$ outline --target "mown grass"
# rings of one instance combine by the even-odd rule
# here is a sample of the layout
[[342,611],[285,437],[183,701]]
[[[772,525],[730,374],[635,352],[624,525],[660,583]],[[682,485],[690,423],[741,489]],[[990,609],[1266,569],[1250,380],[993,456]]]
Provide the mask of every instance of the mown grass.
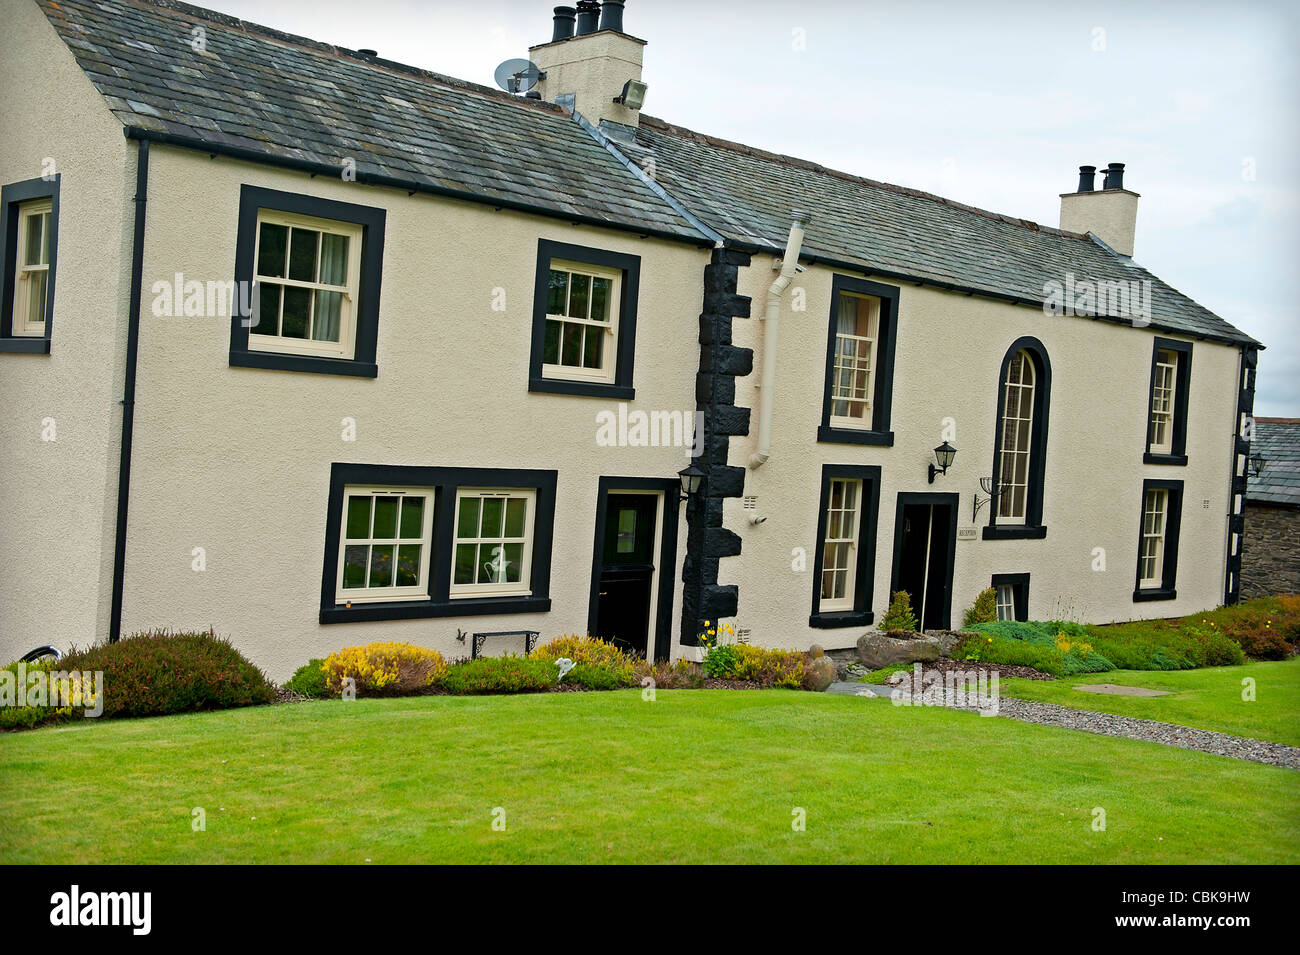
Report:
[[[660,691],[654,703],[631,691],[480,698],[433,697],[309,703],[150,719],[79,723],[0,737],[0,863],[425,862],[926,862],[1293,863],[1300,857],[1300,773],[1161,746],[936,709],[894,707],[887,701],[789,691]],[[206,831],[192,831],[195,808],[206,813]],[[1106,831],[1093,831],[1096,808],[1105,810]],[[493,828],[494,809],[504,812],[504,832]],[[791,825],[806,812],[804,832]]]
[[[1005,695],[1090,710],[1162,721],[1186,726],[1300,746],[1300,657],[1286,661],[1249,663],[1245,665],[1174,671],[1139,671],[1119,670],[1095,674],[1083,674],[1050,682],[1019,679],[1001,680],[1000,691]],[[1123,697],[1080,691],[1077,686],[1098,683],[1138,686],[1170,693],[1167,697]],[[1253,681],[1254,700],[1243,699],[1244,679]]]

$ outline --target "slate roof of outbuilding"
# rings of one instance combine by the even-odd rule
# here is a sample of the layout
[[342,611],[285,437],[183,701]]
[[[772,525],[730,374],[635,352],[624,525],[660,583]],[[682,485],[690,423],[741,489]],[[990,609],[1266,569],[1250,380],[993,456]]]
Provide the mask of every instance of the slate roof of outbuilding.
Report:
[[[347,157],[355,161],[359,179],[385,177],[500,202],[522,204],[562,218],[582,216],[701,242],[701,233],[667,202],[640,181],[558,107],[298,37],[172,0],[38,0],[42,10],[123,125],[226,149],[233,148],[341,170]],[[195,50],[193,27],[202,27],[204,50]]]
[[1266,461],[1259,477],[1248,475],[1247,500],[1254,502],[1300,506],[1300,419],[1268,418],[1255,418],[1251,454],[1261,454]]
[[[175,0],[36,0],[112,111],[133,135],[325,171],[341,169],[345,159],[355,160],[358,180],[402,186],[708,245],[708,237],[681,208],[741,249],[781,251],[794,206],[814,213],[804,252],[829,263],[1033,304],[1041,302],[1048,281],[1151,281],[1151,326],[1198,337],[1248,344],[1254,340],[1136,264],[1081,236],[684,130],[643,114],[634,140],[613,145],[633,160],[653,159],[655,180],[671,199],[652,188],[561,108],[328,44],[297,37]],[[203,49],[194,49],[195,26],[204,28]]]

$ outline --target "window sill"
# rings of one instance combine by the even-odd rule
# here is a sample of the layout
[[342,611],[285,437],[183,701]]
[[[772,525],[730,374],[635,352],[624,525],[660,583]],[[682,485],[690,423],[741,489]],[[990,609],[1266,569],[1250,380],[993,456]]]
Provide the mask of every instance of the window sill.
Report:
[[11,337],[0,338],[0,353],[51,354],[51,339],[47,337],[27,336],[15,336]]
[[602,382],[530,377],[528,391],[535,393],[543,393],[625,400],[632,400],[634,396],[634,387]]
[[321,607],[319,614],[319,623],[324,624],[386,620],[539,612],[548,612],[551,608],[551,600],[547,597],[514,598],[502,597],[498,598],[461,598],[445,601],[382,601],[355,604],[351,607],[339,606]]
[[983,540],[1011,540],[1044,539],[1047,531],[1046,527],[1042,525],[991,525],[983,527]]
[[818,442],[866,445],[891,447],[894,443],[894,434],[891,430],[887,432],[841,428],[835,428],[828,425],[820,425],[816,434]]
[[1170,600],[1176,599],[1177,594],[1176,589],[1170,589],[1161,588],[1157,589],[1136,589],[1133,593],[1133,602],[1144,602]]
[[818,629],[830,629],[846,627],[866,626],[872,624],[874,620],[874,613],[870,611],[859,611],[855,610],[820,613],[816,612],[809,617],[809,626]]
[[1188,458],[1186,454],[1169,454],[1146,452],[1143,457],[1143,464],[1159,465],[1184,466],[1188,463]]
[[293,354],[253,350],[238,350],[232,348],[229,353],[229,366],[312,373],[341,375],[368,378],[377,378],[377,363],[319,356]]

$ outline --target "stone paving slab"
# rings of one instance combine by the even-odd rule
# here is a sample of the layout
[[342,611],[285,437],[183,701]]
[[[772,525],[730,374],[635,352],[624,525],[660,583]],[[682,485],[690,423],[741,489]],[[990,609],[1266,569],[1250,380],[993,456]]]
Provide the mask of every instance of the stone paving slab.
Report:
[[1072,688],[1078,691],[1100,694],[1136,697],[1156,697],[1170,695],[1168,691],[1163,691],[1140,687],[1113,684],[1108,683],[1101,684],[1079,685]]

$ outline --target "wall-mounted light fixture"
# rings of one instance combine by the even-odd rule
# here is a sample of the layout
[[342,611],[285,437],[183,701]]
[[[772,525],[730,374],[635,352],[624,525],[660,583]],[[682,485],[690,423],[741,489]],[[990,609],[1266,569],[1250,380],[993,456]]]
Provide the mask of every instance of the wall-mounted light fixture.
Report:
[[1261,473],[1265,465],[1266,460],[1262,454],[1256,453],[1248,456],[1248,465],[1251,476],[1258,477]]
[[955,458],[956,450],[946,441],[933,450],[937,464],[930,464],[928,470],[928,482],[933,484],[936,474],[945,474]]
[[696,464],[692,463],[678,473],[681,486],[680,500],[684,502],[689,501],[697,495],[701,487],[704,476],[704,473]]
[[643,106],[648,86],[645,82],[630,79],[625,84],[620,94],[612,100],[616,103],[620,103],[629,109],[638,110]]

